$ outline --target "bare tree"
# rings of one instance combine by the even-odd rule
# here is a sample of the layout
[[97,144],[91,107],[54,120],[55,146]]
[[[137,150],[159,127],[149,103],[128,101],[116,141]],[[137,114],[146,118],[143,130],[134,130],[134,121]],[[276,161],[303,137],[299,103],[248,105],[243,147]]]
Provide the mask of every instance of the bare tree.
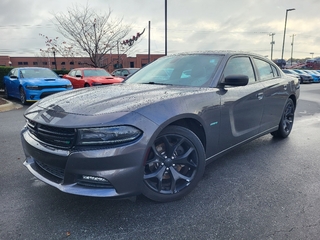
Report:
[[[122,43],[124,38],[127,36],[131,29],[129,25],[123,24],[123,19],[112,19],[111,16],[112,11],[109,9],[105,14],[99,14],[92,9],[87,5],[83,7],[79,7],[75,5],[69,9],[67,13],[59,13],[55,15],[55,24],[59,33],[63,35],[66,41],[59,42],[59,38],[51,39],[43,35],[42,36],[46,37],[46,44],[48,49],[44,51],[54,51],[65,57],[84,56],[89,56],[91,62],[89,65],[93,67],[106,67],[113,62],[106,63],[105,59],[111,51],[116,51],[119,47],[119,43]],[[127,45],[125,51],[129,50],[131,46]]]

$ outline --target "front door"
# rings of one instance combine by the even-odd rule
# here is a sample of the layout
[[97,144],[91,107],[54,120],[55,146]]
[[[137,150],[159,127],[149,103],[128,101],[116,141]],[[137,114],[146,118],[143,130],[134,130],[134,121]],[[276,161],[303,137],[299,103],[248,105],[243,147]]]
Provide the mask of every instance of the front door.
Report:
[[263,111],[263,93],[262,91],[263,87],[262,83],[256,81],[256,78],[251,60],[248,56],[238,56],[240,57],[235,57],[229,60],[225,68],[222,78],[223,78],[229,75],[245,75],[249,77],[249,83],[245,86],[226,86],[220,91],[221,99],[221,113],[219,143],[220,151],[226,150],[231,147],[253,137],[258,134]]

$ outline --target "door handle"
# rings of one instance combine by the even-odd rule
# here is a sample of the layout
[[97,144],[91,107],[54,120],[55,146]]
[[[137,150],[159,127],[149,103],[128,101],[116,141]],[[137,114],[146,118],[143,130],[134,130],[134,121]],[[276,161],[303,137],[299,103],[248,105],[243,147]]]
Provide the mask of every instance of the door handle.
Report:
[[263,93],[261,92],[262,93],[258,93],[257,96],[258,99],[261,100],[263,99]]

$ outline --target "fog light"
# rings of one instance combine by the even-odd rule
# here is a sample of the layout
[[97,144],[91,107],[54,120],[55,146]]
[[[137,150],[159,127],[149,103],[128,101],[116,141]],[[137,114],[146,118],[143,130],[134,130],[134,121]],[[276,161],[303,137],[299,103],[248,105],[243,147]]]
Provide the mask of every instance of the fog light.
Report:
[[34,99],[35,96],[34,95],[30,95],[30,98],[33,99]]
[[101,182],[108,183],[109,181],[101,177],[97,177],[84,175],[82,177],[83,180],[87,180],[92,181]]

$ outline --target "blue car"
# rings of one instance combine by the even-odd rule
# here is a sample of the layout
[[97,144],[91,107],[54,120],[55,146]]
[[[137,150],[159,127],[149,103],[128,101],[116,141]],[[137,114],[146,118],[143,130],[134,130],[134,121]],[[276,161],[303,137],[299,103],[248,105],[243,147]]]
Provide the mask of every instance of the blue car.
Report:
[[318,71],[312,70],[305,70],[303,71],[309,74],[313,77],[314,81],[312,82],[316,82],[319,83],[320,81],[320,73],[316,72]]
[[311,70],[300,70],[294,69],[294,71],[296,71],[298,73],[303,73],[308,74],[312,76],[314,84],[316,82],[320,82],[320,75],[316,74],[315,73],[310,71]]
[[22,68],[15,68],[10,71],[7,76],[4,76],[4,87],[6,99],[11,97],[19,99],[23,105],[29,102],[34,102],[39,100],[47,96],[55,93],[72,89],[72,85],[70,81],[66,79],[60,78],[56,73],[51,70],[47,68],[33,67],[26,67]]

